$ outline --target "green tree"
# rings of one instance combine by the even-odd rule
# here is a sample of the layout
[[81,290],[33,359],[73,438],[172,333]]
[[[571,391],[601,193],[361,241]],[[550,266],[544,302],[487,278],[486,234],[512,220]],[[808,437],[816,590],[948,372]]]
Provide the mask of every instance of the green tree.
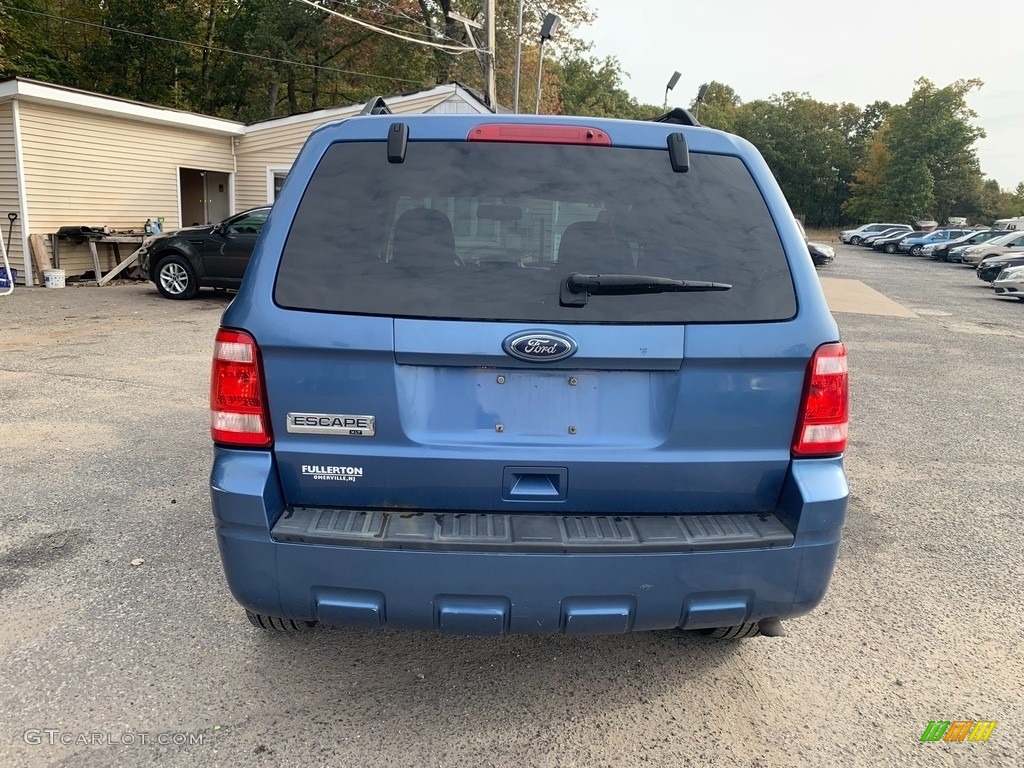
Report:
[[49,12],[46,0],[21,0],[13,4],[5,0],[0,0],[0,77],[18,76],[54,82],[65,82],[71,74],[52,38],[53,21],[35,14]]
[[570,115],[584,115],[630,119],[650,119],[661,112],[661,108],[651,105],[642,105],[622,87],[623,74],[619,63],[613,56],[602,59],[571,53],[559,60],[557,71],[559,76],[562,104],[562,113]]
[[696,113],[701,124],[728,132],[734,132],[737,111],[742,103],[740,97],[731,86],[717,81],[710,81],[700,87],[708,86],[704,98],[698,108],[696,94],[689,107],[690,111]]
[[935,201],[934,192],[935,180],[924,158],[902,155],[892,157],[886,168],[880,196],[880,203],[883,217],[898,221],[909,221],[931,218],[927,212],[934,209]]
[[983,85],[979,79],[959,80],[940,89],[924,77],[915,82],[915,90],[905,104],[891,107],[885,112],[885,142],[889,160],[882,173],[883,178],[876,207],[884,218],[933,218],[944,222],[950,215],[967,215],[977,211],[981,197],[982,176],[974,145],[985,133],[970,122],[978,115],[966,105],[966,95]]
[[816,227],[838,223],[858,159],[851,147],[850,137],[860,118],[861,112],[854,105],[819,102],[806,94],[787,92],[766,100],[755,100],[738,106],[733,117],[733,130],[757,146],[779,182],[794,212],[804,216],[808,224]]

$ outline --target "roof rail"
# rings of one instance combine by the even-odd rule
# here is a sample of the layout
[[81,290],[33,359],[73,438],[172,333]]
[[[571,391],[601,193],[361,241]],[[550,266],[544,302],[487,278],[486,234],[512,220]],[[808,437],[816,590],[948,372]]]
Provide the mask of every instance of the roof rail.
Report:
[[360,115],[378,115],[383,114],[388,115],[393,114],[382,97],[378,96],[368,101],[360,113]]
[[685,109],[677,107],[665,114],[652,119],[652,122],[657,122],[691,126],[700,126],[701,124],[694,116]]

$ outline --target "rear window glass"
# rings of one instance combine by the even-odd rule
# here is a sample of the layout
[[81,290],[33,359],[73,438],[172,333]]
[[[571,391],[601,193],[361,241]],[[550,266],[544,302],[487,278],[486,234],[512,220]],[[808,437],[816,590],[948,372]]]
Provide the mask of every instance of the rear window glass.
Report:
[[[410,142],[404,163],[388,164],[384,143],[336,143],[324,154],[305,191],[284,248],[275,289],[275,302],[286,308],[403,317],[572,323],[744,322],[782,320],[795,316],[796,302],[787,260],[771,216],[748,170],[737,157],[692,153],[689,173],[673,173],[667,151],[579,146],[461,142]],[[731,291],[591,297],[584,308],[559,305],[559,285],[570,272],[586,274],[627,274],[730,283]]]

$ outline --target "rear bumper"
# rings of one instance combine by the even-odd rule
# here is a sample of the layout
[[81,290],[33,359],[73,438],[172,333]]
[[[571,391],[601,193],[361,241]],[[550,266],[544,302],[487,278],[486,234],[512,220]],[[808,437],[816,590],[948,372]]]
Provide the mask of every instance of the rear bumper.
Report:
[[841,459],[794,462],[775,514],[793,533],[792,545],[739,549],[637,552],[538,552],[408,549],[274,541],[270,533],[284,506],[271,455],[264,452],[217,449],[211,480],[213,506],[221,554],[229,586],[240,604],[257,613],[347,626],[434,629],[457,634],[550,633],[589,634],[661,629],[728,626],[768,618],[790,618],[810,611],[823,599],[835,564],[848,497]]

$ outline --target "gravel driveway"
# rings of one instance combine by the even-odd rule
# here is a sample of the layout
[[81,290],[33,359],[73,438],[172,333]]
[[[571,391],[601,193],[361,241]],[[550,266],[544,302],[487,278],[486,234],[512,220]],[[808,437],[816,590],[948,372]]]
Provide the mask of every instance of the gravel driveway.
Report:
[[[0,305],[0,766],[636,766],[1020,766],[1024,752],[1024,548],[1021,458],[1024,303],[996,301],[969,269],[839,245],[830,292],[845,297],[837,315],[850,351],[854,412],[848,463],[852,495],[845,539],[831,592],[817,612],[786,624],[787,636],[725,643],[668,632],[592,638],[456,638],[429,634],[321,629],[304,636],[278,637],[251,629],[223,580],[208,501],[207,379],[212,335],[228,297],[210,293],[193,302],[166,302],[149,286],[17,290]],[[923,743],[918,739],[931,720],[994,720],[999,723],[985,743]],[[855,286],[870,286],[909,313],[871,313]]]

